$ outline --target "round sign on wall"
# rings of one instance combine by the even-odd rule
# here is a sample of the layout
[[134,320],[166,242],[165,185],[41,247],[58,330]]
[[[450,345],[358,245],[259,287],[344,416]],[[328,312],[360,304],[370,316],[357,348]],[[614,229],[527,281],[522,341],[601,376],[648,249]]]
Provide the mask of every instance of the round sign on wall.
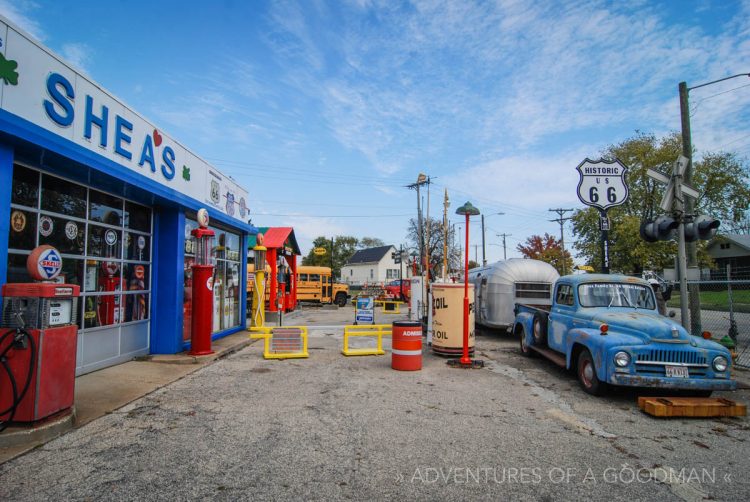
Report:
[[51,234],[54,228],[54,224],[52,220],[49,216],[44,215],[40,217],[39,224],[39,232],[42,236],[47,237]]
[[68,239],[73,240],[78,236],[78,227],[76,223],[72,222],[67,222],[65,226],[65,232]]
[[105,240],[106,244],[112,246],[112,245],[117,244],[116,243],[118,239],[117,234],[114,230],[108,229],[105,233]]

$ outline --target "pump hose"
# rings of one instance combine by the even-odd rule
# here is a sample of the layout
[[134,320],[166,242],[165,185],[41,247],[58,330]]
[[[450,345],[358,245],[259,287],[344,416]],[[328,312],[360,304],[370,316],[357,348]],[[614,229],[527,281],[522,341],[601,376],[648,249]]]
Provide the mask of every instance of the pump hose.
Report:
[[[7,374],[11,384],[13,398],[9,407],[4,410],[0,410],[0,417],[9,414],[8,420],[0,420],[0,432],[2,432],[13,419],[18,406],[24,398],[30,386],[35,369],[36,355],[36,346],[33,338],[24,328],[18,328],[14,330],[9,330],[0,337],[0,347],[10,334],[15,335],[13,340],[0,355],[0,361]],[[18,392],[17,383],[6,357],[7,353],[13,348],[16,348],[15,344],[20,342],[25,336],[29,341],[30,353],[29,368],[24,386],[20,394]]]

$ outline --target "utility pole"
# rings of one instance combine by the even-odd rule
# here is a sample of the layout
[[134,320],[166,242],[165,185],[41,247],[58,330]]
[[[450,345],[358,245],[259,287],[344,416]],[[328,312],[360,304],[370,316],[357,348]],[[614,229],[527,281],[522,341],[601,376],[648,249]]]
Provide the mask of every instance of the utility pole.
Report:
[[426,268],[425,285],[425,298],[427,298],[427,293],[429,292],[430,268],[430,185],[431,181],[429,175],[426,182],[427,186],[427,203],[426,226],[425,263]]
[[502,237],[503,241],[503,250],[504,260],[507,260],[506,249],[506,237],[513,235],[511,234],[501,233],[503,234],[495,234],[499,237]]
[[566,275],[565,253],[564,238],[564,222],[573,219],[570,217],[564,218],[564,214],[568,212],[572,212],[574,210],[572,209],[555,208],[557,209],[549,209],[550,212],[554,212],[558,214],[559,218],[548,221],[554,222],[558,222],[560,224],[561,246],[561,253],[562,271],[562,275]]
[[475,249],[475,258],[474,262],[478,264],[478,258],[477,254],[479,245],[478,244],[474,244],[473,246]]
[[412,189],[416,189],[417,195],[417,235],[419,242],[420,260],[421,262],[424,255],[424,242],[423,235],[424,237],[421,205],[420,190],[420,186],[428,182],[427,176],[420,172],[416,182],[408,185],[407,188]]
[[[482,214],[481,217],[482,239],[482,245],[483,255],[482,266],[486,266],[487,265],[487,261],[485,257],[485,233],[484,214]],[[497,215],[503,215],[506,213],[502,212],[495,212],[497,213],[492,213],[488,214],[488,216]]]

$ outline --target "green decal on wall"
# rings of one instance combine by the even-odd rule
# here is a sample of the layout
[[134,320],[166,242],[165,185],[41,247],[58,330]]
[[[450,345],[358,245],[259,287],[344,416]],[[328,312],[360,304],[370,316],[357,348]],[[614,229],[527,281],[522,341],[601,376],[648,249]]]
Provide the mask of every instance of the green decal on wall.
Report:
[[183,167],[182,176],[186,181],[190,181],[190,168],[184,165]]
[[6,84],[14,85],[18,85],[18,79],[19,75],[17,71],[15,71],[18,65],[16,61],[12,60],[7,60],[4,55],[0,53],[0,79],[5,81]]

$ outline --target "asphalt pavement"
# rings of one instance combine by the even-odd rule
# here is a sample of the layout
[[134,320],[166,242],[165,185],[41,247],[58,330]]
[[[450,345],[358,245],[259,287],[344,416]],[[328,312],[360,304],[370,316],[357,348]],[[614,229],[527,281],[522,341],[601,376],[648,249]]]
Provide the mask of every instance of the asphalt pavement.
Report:
[[[401,499],[438,500],[512,499],[520,500],[747,500],[750,496],[748,441],[750,432],[748,419],[656,419],[639,412],[635,402],[639,392],[622,390],[598,399],[580,391],[574,376],[541,359],[521,358],[516,341],[496,332],[479,333],[476,356],[486,361],[485,369],[451,369],[442,358],[425,351],[422,371],[402,372],[390,369],[390,355],[347,358],[341,355],[342,325],[351,321],[351,309],[329,310],[308,308],[284,318],[285,324],[310,324],[309,359],[277,361],[263,360],[261,343],[255,343],[22,456],[0,465],[0,500],[195,500],[370,500]],[[749,389],[719,394],[747,403]],[[393,316],[380,316],[379,321],[391,321]]]

